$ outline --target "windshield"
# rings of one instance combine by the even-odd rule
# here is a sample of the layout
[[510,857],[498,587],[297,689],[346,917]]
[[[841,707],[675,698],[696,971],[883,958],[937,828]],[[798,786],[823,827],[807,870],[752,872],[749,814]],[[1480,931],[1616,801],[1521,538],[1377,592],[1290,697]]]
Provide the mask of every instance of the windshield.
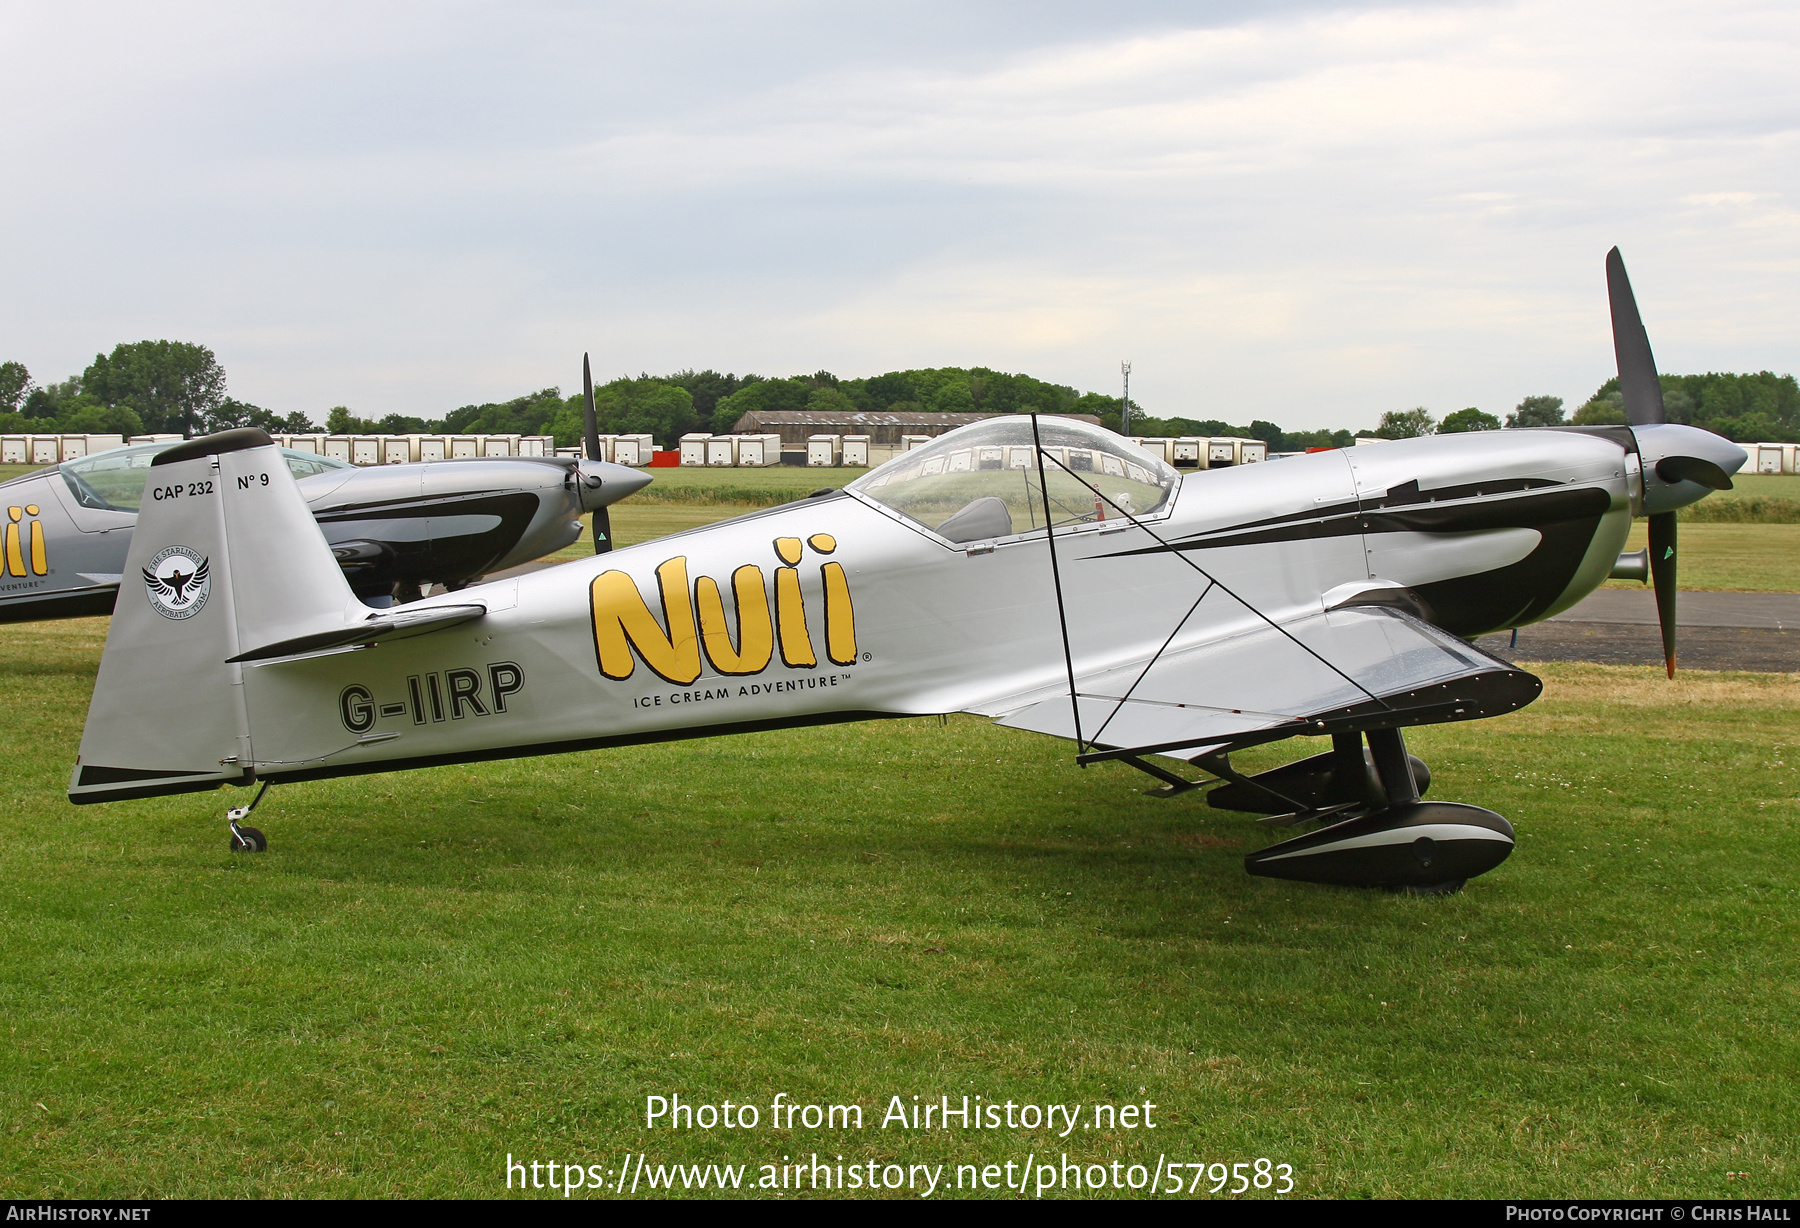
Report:
[[[62,464],[59,469],[76,500],[83,506],[101,510],[135,512],[139,510],[153,457],[180,441],[168,441],[114,449]],[[334,470],[352,467],[345,462],[322,456],[285,449],[280,450],[295,480]]]
[[[1045,513],[1030,418],[1024,415],[1008,415],[962,427],[888,462],[846,488],[925,525],[952,542],[969,542],[1026,533],[1045,526]],[[1173,469],[1114,432],[1066,418],[1040,418],[1038,428],[1044,450],[1051,520],[1057,527],[1147,515],[1164,507],[1179,477]]]

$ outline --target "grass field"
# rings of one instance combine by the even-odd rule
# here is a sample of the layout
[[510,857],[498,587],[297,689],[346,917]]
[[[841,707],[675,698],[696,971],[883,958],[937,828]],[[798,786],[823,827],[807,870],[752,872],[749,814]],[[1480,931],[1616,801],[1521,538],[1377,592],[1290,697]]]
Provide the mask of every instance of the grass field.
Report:
[[[1692,591],[1800,592],[1800,524],[1681,523],[1678,532],[1680,588]],[[1647,546],[1647,523],[1635,521],[1625,549],[1634,551]],[[1607,588],[1647,588],[1635,581],[1607,581]]]
[[[1124,768],[1074,769],[1065,745],[962,718],[886,722],[289,786],[256,813],[274,848],[260,857],[226,852],[222,793],[74,809],[62,798],[106,623],[92,620],[11,626],[4,642],[6,791],[0,811],[0,1194],[10,1197],[504,1195],[504,1156],[615,1167],[628,1150],[662,1162],[777,1163],[784,1156],[987,1165],[1064,1153],[1083,1162],[1254,1161],[1293,1164],[1299,1195],[1793,1196],[1800,1191],[1794,934],[1800,879],[1800,679],[1546,665],[1547,697],[1519,714],[1413,736],[1437,776],[1432,795],[1492,805],[1520,828],[1518,852],[1458,897],[1424,900],[1247,878],[1240,857],[1275,837],[1244,817],[1147,797]],[[1039,1103],[1155,1102],[1157,1130],[884,1132],[876,1124],[889,1098],[948,1095]],[[759,1131],[644,1131],[645,1096],[764,1105]],[[768,1130],[767,1106],[778,1091],[802,1102],[861,1103],[863,1131]]]

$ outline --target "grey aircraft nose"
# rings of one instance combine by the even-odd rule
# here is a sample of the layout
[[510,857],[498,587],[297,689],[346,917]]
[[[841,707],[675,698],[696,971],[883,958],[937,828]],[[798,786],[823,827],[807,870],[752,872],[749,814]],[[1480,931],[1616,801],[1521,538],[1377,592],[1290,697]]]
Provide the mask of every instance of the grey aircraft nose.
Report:
[[644,488],[653,481],[653,476],[642,470],[609,462],[582,459],[577,462],[577,482],[583,511],[590,511],[613,504]]
[[1662,423],[1641,425],[1632,428],[1638,442],[1644,478],[1644,515],[1666,512],[1694,503],[1716,489],[1728,489],[1732,476],[1749,460],[1743,448],[1709,431],[1687,425]]

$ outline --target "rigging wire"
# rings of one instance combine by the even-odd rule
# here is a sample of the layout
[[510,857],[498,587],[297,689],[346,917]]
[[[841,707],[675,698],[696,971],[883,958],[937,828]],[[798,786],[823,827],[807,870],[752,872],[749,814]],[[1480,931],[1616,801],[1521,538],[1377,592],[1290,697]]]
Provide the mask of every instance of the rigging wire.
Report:
[[[1173,555],[1273,629],[1384,709],[1393,710],[1391,705],[1295,636],[1187,556],[1186,552],[1177,550],[1141,521],[1132,511],[1123,507],[1054,456],[1048,456],[1049,460],[1151,537],[1164,551]],[[1069,661],[1071,703],[1075,703],[1075,682],[1059,578],[1056,584],[1059,620],[1062,625],[1065,656]],[[1037,416],[1034,412],[1032,419],[1047,521],[1050,517],[1047,481],[1044,476],[1044,461],[1047,455],[1039,440]],[[1053,543],[1051,549],[1053,576],[1058,566]],[[1160,648],[1146,666],[1146,671],[1162,653]],[[1078,755],[1082,745],[1077,723]],[[1125,703],[1122,698],[1114,714]]]
[[1040,484],[1040,492],[1046,512],[1046,532],[1068,681],[1073,724],[1078,755],[1086,750],[1082,736],[1079,705],[1063,596],[1060,581],[1060,573],[1054,538],[1054,527],[1044,464],[1045,452],[1042,446],[1037,412],[1030,413]]

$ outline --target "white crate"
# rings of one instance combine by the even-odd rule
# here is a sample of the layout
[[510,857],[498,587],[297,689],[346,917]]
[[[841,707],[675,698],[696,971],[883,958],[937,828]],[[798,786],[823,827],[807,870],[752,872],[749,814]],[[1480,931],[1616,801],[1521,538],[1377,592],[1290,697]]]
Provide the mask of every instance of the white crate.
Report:
[[1166,464],[1174,464],[1174,445],[1176,441],[1174,437],[1138,437],[1131,441],[1141,450]]
[[55,435],[30,435],[30,463],[37,465],[57,464],[60,460],[60,437]]
[[125,438],[123,434],[111,433],[100,433],[87,435],[87,451],[89,455],[125,446]]
[[714,436],[705,432],[696,432],[682,435],[678,442],[680,457],[680,465],[684,467],[703,467],[707,464],[706,443]]
[[809,437],[807,448],[807,467],[835,467],[841,463],[841,436],[833,434],[817,434]]
[[0,463],[9,464],[29,464],[30,452],[30,444],[29,437],[24,435],[0,435]]
[[1758,474],[1795,473],[1795,445],[1771,442],[1742,445],[1750,455],[1749,471]]
[[646,433],[624,434],[612,438],[612,460],[616,463],[637,467],[644,467],[650,464],[655,449],[653,436]]
[[322,454],[330,458],[347,462],[351,462],[351,453],[352,437],[347,435],[334,435],[325,437]]
[[841,441],[840,463],[846,467],[869,467],[869,457],[870,435],[844,435]]
[[475,457],[480,455],[481,436],[473,435],[446,435],[445,440],[447,457],[452,459],[459,458]]
[[781,461],[781,439],[779,433],[762,433],[739,436],[738,455],[739,467],[766,467],[779,465]]
[[288,442],[285,446],[295,451],[319,455],[323,455],[325,436],[318,434],[296,434],[288,437]]
[[522,436],[515,434],[498,434],[487,436],[484,442],[484,456],[520,456],[519,445]]
[[901,452],[909,451],[927,444],[931,442],[932,436],[911,434],[901,436]]
[[1171,463],[1178,467],[1187,468],[1205,468],[1208,463],[1208,440],[1200,437],[1178,437],[1173,442],[1173,454]]
[[1268,446],[1265,441],[1245,439],[1239,441],[1239,463],[1244,464],[1259,463],[1268,460]]
[[1237,440],[1229,437],[1215,437],[1207,440],[1207,467],[1228,467],[1238,463],[1238,453]]
[[546,457],[554,456],[556,452],[553,436],[521,436],[519,440],[519,456]]
[[555,456],[568,458],[585,459],[585,449],[581,447],[555,448]]
[[707,462],[709,467],[724,467],[736,465],[738,440],[736,436],[727,435],[714,437],[707,441]]
[[447,437],[440,435],[424,435],[419,438],[419,456],[421,463],[448,460],[450,444]]
[[414,452],[415,441],[410,436],[380,436],[380,463],[385,465],[409,463],[416,458]]
[[350,436],[350,459],[352,464],[359,466],[374,466],[380,464],[382,459],[382,440],[380,436],[370,435]]
[[66,461],[86,456],[89,450],[88,445],[88,436],[84,434],[62,435],[60,441],[60,459]]

